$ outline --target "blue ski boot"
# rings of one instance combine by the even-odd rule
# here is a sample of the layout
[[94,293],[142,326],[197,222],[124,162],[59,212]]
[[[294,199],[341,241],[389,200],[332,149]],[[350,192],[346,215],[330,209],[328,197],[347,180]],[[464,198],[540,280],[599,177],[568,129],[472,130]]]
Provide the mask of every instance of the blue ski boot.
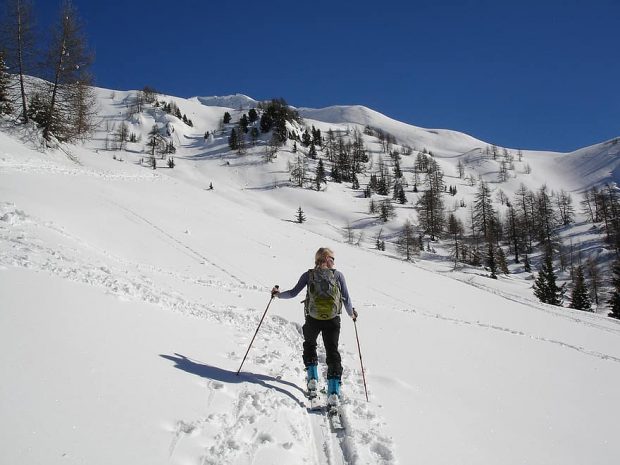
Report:
[[314,398],[318,396],[318,368],[316,364],[312,365],[307,365],[307,382],[308,396],[310,399]]
[[341,380],[337,378],[330,378],[326,381],[328,381],[328,389],[327,394],[328,398],[327,401],[329,407],[335,407],[337,408],[340,402],[340,392]]
[[344,428],[343,419],[341,414],[340,399],[340,392],[341,380],[338,378],[328,378],[328,389],[327,412],[331,426],[334,431],[343,430]]

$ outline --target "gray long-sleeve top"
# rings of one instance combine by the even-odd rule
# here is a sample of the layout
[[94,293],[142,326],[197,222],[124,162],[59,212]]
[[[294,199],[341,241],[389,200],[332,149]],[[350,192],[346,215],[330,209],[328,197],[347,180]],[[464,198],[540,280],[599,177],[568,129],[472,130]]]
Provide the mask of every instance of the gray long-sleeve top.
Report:
[[[353,317],[353,307],[344,276],[340,271],[334,269],[334,275],[338,281],[341,291],[342,301],[349,316]],[[308,270],[302,274],[297,283],[292,289],[278,293],[277,296],[283,299],[290,299],[296,297],[308,283]]]

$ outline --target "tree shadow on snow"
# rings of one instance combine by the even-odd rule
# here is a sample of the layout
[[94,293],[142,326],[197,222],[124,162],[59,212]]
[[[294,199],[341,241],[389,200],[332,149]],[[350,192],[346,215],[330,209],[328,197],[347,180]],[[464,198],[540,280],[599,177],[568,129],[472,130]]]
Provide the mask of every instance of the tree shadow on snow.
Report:
[[298,404],[303,407],[304,403],[289,390],[283,387],[284,385],[299,391],[304,395],[304,391],[298,386],[291,382],[282,380],[275,377],[247,372],[240,372],[238,376],[236,372],[212,366],[194,361],[183,355],[176,353],[173,355],[166,355],[160,354],[160,357],[174,362],[176,368],[195,375],[229,384],[238,384],[246,382],[256,384],[266,388],[274,390],[289,397]]

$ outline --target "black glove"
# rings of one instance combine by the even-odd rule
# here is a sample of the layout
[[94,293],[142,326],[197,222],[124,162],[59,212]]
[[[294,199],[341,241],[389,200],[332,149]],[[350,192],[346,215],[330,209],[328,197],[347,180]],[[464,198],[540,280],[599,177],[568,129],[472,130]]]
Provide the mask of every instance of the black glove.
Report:
[[271,296],[272,298],[276,297],[279,293],[279,286],[277,285],[275,285],[273,289],[271,291]]
[[355,322],[358,316],[358,314],[354,308],[352,311],[352,318],[354,322]]

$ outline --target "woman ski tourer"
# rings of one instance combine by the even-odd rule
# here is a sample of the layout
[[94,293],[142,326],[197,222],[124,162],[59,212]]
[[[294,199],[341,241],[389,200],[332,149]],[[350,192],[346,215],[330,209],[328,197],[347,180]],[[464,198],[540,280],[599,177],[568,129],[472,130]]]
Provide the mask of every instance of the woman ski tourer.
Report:
[[283,299],[290,299],[296,297],[304,287],[307,287],[306,299],[304,300],[305,322],[302,329],[304,338],[303,347],[303,361],[307,371],[308,395],[311,399],[317,395],[318,372],[317,343],[318,334],[322,334],[326,355],[328,405],[338,405],[339,401],[342,370],[341,358],[338,347],[341,323],[340,315],[343,304],[350,317],[355,321],[358,315],[352,305],[344,276],[341,272],[334,268],[335,257],[333,251],[328,248],[319,248],[315,255],[315,267],[303,273],[295,286],[289,290],[280,292],[277,286],[272,289],[272,297],[277,297]]

